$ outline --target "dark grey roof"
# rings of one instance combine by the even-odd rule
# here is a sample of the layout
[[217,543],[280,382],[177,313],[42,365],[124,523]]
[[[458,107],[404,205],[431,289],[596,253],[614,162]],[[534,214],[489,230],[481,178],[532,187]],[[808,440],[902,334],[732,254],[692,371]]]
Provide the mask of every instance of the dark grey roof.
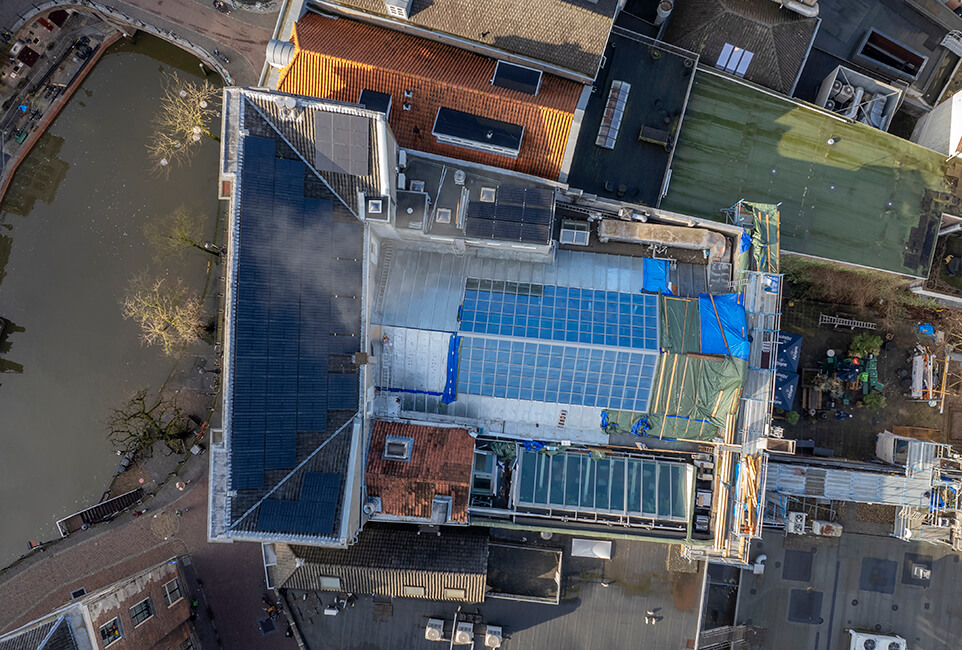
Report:
[[444,527],[440,535],[430,532],[419,535],[416,526],[368,524],[359,535],[358,542],[346,549],[333,549],[305,546],[291,546],[292,555],[310,564],[384,568],[383,569],[428,571],[452,573],[487,574],[488,532],[483,528],[468,528]]
[[817,18],[807,18],[783,8],[775,2],[759,0],[686,0],[676,4],[664,37],[665,41],[700,54],[700,63],[713,67],[726,43],[742,48],[755,54],[745,75],[746,79],[783,93],[790,93],[804,63],[818,23]]
[[48,620],[17,635],[6,638],[0,639],[0,650],[78,650],[78,646],[73,637],[68,620],[64,615],[58,618]]
[[[593,79],[597,72],[618,4],[617,0],[413,0],[408,21],[394,21],[395,28],[403,30],[408,24],[432,31],[486,44],[495,48],[553,65]],[[388,17],[384,0],[330,0],[336,3],[372,14]]]

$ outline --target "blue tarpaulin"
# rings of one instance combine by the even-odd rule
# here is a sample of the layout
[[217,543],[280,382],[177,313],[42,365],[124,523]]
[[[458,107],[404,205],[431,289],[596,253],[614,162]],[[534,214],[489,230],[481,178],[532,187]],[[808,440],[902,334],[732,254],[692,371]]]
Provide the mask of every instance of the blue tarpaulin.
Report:
[[450,339],[447,360],[447,371],[446,382],[441,401],[445,404],[450,404],[456,400],[457,392],[458,363],[459,357],[460,337],[453,334]]
[[746,232],[742,232],[740,239],[739,253],[744,253],[748,251],[752,246],[752,237]]
[[796,334],[785,332],[780,332],[778,336],[778,352],[776,360],[776,369],[789,372],[797,372],[799,363],[802,341],[802,336]]
[[935,338],[935,333],[934,326],[929,323],[918,324],[918,332],[921,334],[930,336]]
[[775,387],[773,403],[774,407],[789,411],[793,409],[799,380],[799,375],[793,372],[787,372],[779,370],[775,375]]
[[659,259],[643,258],[643,288],[646,292],[671,294],[669,283],[669,261]]
[[744,307],[740,302],[741,293],[716,295],[699,294],[701,353],[727,355],[748,360],[750,345],[747,339],[747,319]]

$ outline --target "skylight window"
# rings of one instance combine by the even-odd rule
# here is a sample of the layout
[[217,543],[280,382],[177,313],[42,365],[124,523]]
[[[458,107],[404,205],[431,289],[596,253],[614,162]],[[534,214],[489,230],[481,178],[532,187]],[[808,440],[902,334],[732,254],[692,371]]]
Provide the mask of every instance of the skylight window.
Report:
[[537,96],[539,90],[542,77],[541,71],[498,60],[492,84],[495,86]]
[[446,144],[517,158],[520,152],[520,145],[523,137],[524,127],[447,108],[441,106],[438,111],[433,129],[433,133],[439,143]]
[[388,435],[386,438],[382,458],[388,460],[404,461],[406,462],[410,461],[413,449],[413,438],[409,437]]

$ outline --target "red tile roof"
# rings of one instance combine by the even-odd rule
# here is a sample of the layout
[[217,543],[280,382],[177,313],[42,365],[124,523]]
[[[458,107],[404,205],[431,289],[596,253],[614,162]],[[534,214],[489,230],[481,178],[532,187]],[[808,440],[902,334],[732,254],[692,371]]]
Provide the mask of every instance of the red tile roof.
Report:
[[[467,51],[400,32],[342,18],[337,20],[315,14],[306,14],[294,28],[295,55],[291,63],[281,71],[278,89],[284,92],[355,103],[364,89],[390,94],[393,99],[389,122],[400,146],[513,170],[552,179],[559,175],[573,115],[582,89],[578,83],[544,73],[538,95],[532,95],[491,85],[497,61]],[[431,132],[440,106],[522,126],[525,130],[518,159],[438,143]]]
[[[376,421],[373,428],[365,477],[369,495],[381,497],[383,514],[430,519],[433,499],[437,496],[451,496],[453,501],[451,516],[455,521],[466,522],[473,462],[474,440],[465,429],[429,427],[390,422]],[[382,458],[387,435],[414,438],[411,461],[388,460]]]

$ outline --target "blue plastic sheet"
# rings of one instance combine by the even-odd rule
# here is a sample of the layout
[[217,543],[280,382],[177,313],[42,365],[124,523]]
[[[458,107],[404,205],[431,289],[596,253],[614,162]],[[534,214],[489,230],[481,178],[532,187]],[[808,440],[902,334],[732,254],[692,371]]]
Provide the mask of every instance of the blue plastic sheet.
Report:
[[669,284],[669,261],[649,258],[643,258],[643,287],[644,291],[654,293],[663,293],[671,295]]
[[929,323],[918,324],[918,332],[921,334],[930,336],[935,338],[935,333],[934,326]]
[[747,339],[747,319],[744,307],[741,303],[741,293],[716,295],[699,294],[700,320],[701,352],[707,354],[721,354],[747,360],[749,356],[750,345]]
[[609,421],[608,419],[607,412],[603,410],[602,410],[601,415],[601,428],[606,430],[609,425]]
[[744,253],[748,251],[752,246],[752,239],[751,235],[747,232],[742,232],[740,239],[739,253]]
[[522,441],[522,445],[525,450],[535,452],[539,451],[545,448],[545,442],[530,440]]
[[441,401],[445,404],[449,404],[455,401],[457,396],[457,386],[460,338],[458,335],[452,335],[449,342],[449,347],[447,359],[447,371],[446,382]]

